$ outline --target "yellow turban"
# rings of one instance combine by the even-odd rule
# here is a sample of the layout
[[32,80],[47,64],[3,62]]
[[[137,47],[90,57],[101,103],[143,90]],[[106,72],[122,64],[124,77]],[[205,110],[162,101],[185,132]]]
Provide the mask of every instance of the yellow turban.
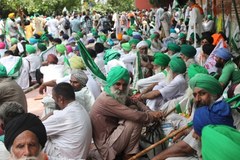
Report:
[[81,57],[75,55],[69,59],[69,62],[72,69],[79,69],[84,70],[85,69],[85,65]]
[[15,18],[15,13],[9,13],[8,18],[12,19]]

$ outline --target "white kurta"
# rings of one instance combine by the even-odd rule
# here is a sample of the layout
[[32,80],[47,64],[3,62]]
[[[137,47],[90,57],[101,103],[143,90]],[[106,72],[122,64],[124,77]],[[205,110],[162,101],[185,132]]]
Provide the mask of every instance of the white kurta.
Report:
[[122,61],[125,65],[129,72],[130,71],[133,75],[134,73],[134,65],[136,58],[136,54],[131,52],[127,54],[122,53],[124,54],[121,54],[120,61]]
[[184,95],[185,91],[187,88],[187,83],[183,75],[182,74],[178,74],[168,85],[166,82],[166,81],[159,82],[153,89],[154,90],[158,90],[161,94],[162,95],[158,97],[153,99],[147,99],[147,107],[148,105],[150,109],[155,111],[157,110],[161,110],[162,105],[166,102],[170,100],[178,97]]
[[[16,74],[20,75],[14,80],[19,84],[17,85],[20,85],[22,89],[27,89],[29,86],[29,74],[30,66],[28,61],[24,59],[22,59],[22,65],[18,73]],[[11,70],[19,60],[21,58],[17,56],[8,55],[10,56],[3,57],[0,59],[0,63],[6,67],[7,72],[8,74]]]
[[53,115],[46,119],[43,123],[46,129],[48,140],[45,146],[44,150],[48,155],[50,159],[74,159],[72,160],[86,159],[89,151],[89,147],[91,143],[92,136],[92,132],[91,121],[89,115],[83,107],[77,101],[73,101],[66,106],[63,110],[58,110],[54,111]]
[[191,33],[195,33],[194,32],[200,36],[201,36],[202,30],[202,24],[203,14],[202,16],[198,8],[195,7],[190,11],[189,24],[188,32],[187,36],[187,40],[189,40]]
[[160,82],[164,80],[165,80],[166,76],[163,72],[159,72],[161,73],[158,73],[150,77],[138,80],[136,86],[137,84],[137,89],[141,92],[147,88],[147,87],[153,83]]
[[85,108],[87,112],[90,112],[92,106],[95,101],[95,99],[93,95],[89,90],[87,87],[85,87],[80,90],[81,91],[75,92],[76,100],[77,101]]
[[33,81],[37,80],[36,79],[36,77],[35,73],[36,75],[36,70],[40,68],[41,66],[41,60],[40,56],[39,56],[36,54],[31,54],[29,55],[23,59],[26,59],[30,64],[30,75]]
[[104,63],[104,58],[105,52],[100,52],[102,53],[98,53],[96,59],[95,57],[94,61],[104,75],[106,75],[105,67],[103,66],[105,66]]

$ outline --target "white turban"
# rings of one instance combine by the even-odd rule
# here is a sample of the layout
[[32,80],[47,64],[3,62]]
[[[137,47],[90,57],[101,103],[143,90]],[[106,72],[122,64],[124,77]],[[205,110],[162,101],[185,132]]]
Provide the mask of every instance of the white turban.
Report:
[[144,47],[148,47],[148,43],[144,40],[142,41],[140,41],[137,45],[136,47],[139,51],[139,48]]
[[81,84],[84,88],[85,87],[87,83],[88,79],[87,75],[84,73],[85,72],[79,69],[74,69],[73,71],[72,69],[71,76],[72,76],[76,78]]

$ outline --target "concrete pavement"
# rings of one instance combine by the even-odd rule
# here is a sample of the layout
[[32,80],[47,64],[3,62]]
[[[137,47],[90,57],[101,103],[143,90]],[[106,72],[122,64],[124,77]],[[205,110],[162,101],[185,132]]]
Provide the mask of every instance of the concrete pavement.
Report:
[[29,112],[41,117],[44,109],[43,104],[42,105],[41,100],[36,100],[35,98],[40,96],[40,94],[38,92],[38,85],[34,85],[36,86],[33,86],[29,88],[26,91],[25,89],[25,94],[27,99],[28,107],[28,112]]

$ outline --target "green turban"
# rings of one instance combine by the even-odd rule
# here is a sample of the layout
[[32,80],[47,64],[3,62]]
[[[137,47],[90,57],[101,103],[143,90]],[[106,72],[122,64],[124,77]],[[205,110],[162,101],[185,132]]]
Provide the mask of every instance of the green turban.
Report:
[[106,49],[106,52],[104,56],[104,62],[105,66],[110,60],[116,59],[119,59],[120,57],[120,53],[116,50],[112,49],[108,49],[107,51]]
[[99,38],[102,43],[106,42],[107,38],[107,36],[105,35],[100,35]]
[[111,68],[107,76],[107,80],[106,81],[107,83],[105,87],[104,86],[104,91],[108,93],[110,95],[111,95],[110,88],[112,86],[118,82],[118,81],[122,79],[126,82],[124,83],[127,83],[128,85],[130,77],[129,73],[127,69],[122,67],[123,66],[118,66]]
[[132,28],[128,28],[126,31],[126,32],[128,36],[132,36],[133,31]]
[[152,40],[155,39],[158,35],[154,33],[150,36],[151,41]]
[[140,41],[141,40],[135,39],[131,39],[129,42],[129,43],[132,47],[132,43],[133,44],[137,45]]
[[239,155],[240,147],[240,132],[233,128],[228,126],[222,125],[209,125],[203,128],[201,140],[202,144],[202,155],[204,160],[239,160],[240,158],[240,153]]
[[182,33],[179,34],[179,39],[186,39],[186,34]]
[[44,43],[38,43],[37,46],[42,53],[44,51],[47,50],[46,44]]
[[213,19],[211,15],[209,15],[207,16],[208,20],[212,20]]
[[131,49],[131,47],[129,43],[122,43],[121,46],[123,49],[123,50],[128,51],[132,50]]
[[152,62],[156,65],[163,66],[164,67],[168,66],[168,65],[170,61],[170,60],[169,56],[160,52],[158,52],[154,54],[154,62]]
[[34,46],[27,44],[26,45],[26,52],[30,54],[31,54],[36,52],[36,48]]
[[77,35],[81,38],[83,38],[83,33],[79,31],[78,30]]
[[187,70],[189,79],[193,78],[196,74],[201,73],[208,74],[208,73],[207,69],[197,64],[191,64],[188,68]]
[[174,57],[170,60],[169,65],[171,70],[175,73],[185,73],[186,71],[186,65],[184,61],[183,62],[182,58],[178,57]]
[[168,43],[167,48],[168,49],[176,53],[179,52],[180,52],[181,48],[181,47],[174,43]]
[[222,88],[220,84],[217,79],[216,79],[210,75],[201,73],[198,73],[200,74],[196,74],[193,78],[190,79],[189,84],[192,89],[194,89],[196,87],[206,90],[208,92],[213,95],[221,95],[222,93]]
[[74,55],[75,56],[72,56],[69,60],[70,65],[72,69],[79,69],[84,70],[85,69],[85,65],[82,58],[78,56]]
[[12,38],[10,39],[11,45],[17,44],[18,42],[19,41],[15,38]]
[[151,46],[151,41],[147,39],[148,40],[144,40],[148,43],[148,48],[152,47]]
[[63,44],[60,44],[56,45],[56,48],[57,52],[61,54],[61,55],[65,53],[66,49],[65,45]]
[[189,45],[183,44],[181,48],[181,53],[188,57],[189,58],[193,58],[196,54],[196,50],[193,46]]
[[7,74],[6,67],[1,64],[0,65],[0,77],[7,77]]

